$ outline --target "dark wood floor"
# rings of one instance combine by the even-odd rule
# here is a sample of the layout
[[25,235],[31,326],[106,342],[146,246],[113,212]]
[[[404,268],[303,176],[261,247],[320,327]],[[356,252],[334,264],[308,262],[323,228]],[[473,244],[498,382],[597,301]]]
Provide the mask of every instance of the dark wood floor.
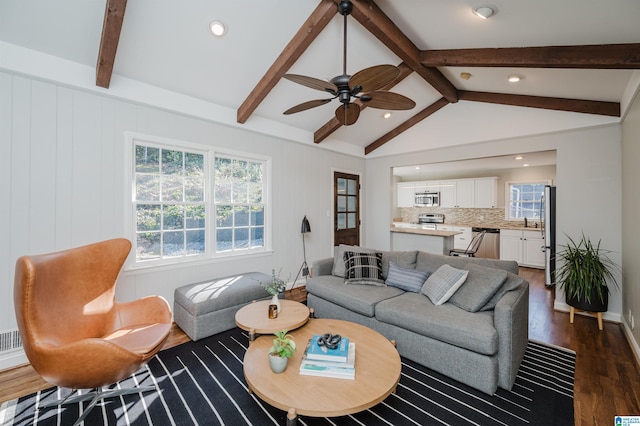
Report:
[[[531,283],[530,300],[529,338],[575,350],[577,354],[576,365],[575,396],[575,425],[582,426],[612,425],[615,415],[640,415],[640,371],[620,324],[605,322],[603,331],[598,331],[596,319],[577,315],[573,326],[569,322],[569,314],[553,311],[554,291],[545,287],[543,273],[538,270],[522,268],[520,273]],[[0,402],[28,394],[49,387],[28,365],[0,372]],[[187,336],[175,326],[164,348],[175,346],[189,340]],[[297,288],[291,298],[300,300],[306,296]]]

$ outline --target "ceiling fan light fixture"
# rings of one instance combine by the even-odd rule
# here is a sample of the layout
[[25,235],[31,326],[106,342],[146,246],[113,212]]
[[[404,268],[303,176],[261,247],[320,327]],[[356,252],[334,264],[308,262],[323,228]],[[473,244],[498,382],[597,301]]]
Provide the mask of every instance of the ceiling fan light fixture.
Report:
[[521,81],[524,77],[520,75],[517,75],[513,74],[515,75],[511,75],[508,77],[508,81],[511,83],[517,83]]
[[487,5],[484,5],[474,8],[473,13],[477,16],[483,19],[487,19],[496,14],[497,8],[494,6]]
[[390,112],[386,112],[381,116],[385,119],[389,119],[391,117],[392,113]]
[[216,20],[210,22],[209,27],[210,32],[214,35],[214,36],[219,37],[223,36],[226,32],[226,27],[224,23],[220,21]]

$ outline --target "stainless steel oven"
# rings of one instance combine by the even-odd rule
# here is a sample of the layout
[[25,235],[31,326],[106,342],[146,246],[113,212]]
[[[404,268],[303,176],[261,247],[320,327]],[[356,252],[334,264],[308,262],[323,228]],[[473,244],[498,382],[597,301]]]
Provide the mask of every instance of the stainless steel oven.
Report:
[[427,207],[440,206],[440,192],[421,192],[415,194],[415,206],[422,206]]

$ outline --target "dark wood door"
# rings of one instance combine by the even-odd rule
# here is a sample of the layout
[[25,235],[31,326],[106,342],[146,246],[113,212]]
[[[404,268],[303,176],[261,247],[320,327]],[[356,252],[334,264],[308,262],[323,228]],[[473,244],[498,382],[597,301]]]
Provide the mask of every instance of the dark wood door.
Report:
[[334,245],[344,244],[351,245],[359,245],[360,241],[359,235],[360,223],[359,195],[360,191],[359,176],[340,172],[334,172]]

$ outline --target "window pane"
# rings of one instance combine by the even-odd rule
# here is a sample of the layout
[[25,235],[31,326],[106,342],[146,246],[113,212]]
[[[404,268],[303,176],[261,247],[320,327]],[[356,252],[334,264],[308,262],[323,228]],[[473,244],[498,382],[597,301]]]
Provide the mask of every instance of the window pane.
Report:
[[356,227],[356,214],[354,213],[348,213],[348,220],[347,227],[350,229],[352,229]]
[[264,247],[264,228],[262,227],[257,227],[255,228],[251,228],[251,247]]
[[189,177],[185,179],[185,201],[195,202],[204,201],[204,179],[201,177]]
[[168,257],[184,256],[184,232],[167,232],[163,234],[163,255]]
[[226,158],[216,157],[215,162],[215,179],[218,184],[225,182],[230,182],[232,178],[232,164],[231,160]]
[[160,246],[161,236],[160,232],[145,232],[143,233],[138,233],[136,237],[137,243],[137,249],[136,258],[143,261],[146,260],[151,260],[160,258],[161,253],[160,250]]
[[234,228],[234,249],[245,248],[249,248],[249,228]]
[[160,149],[138,145],[136,145],[135,150],[136,159],[135,172],[138,173],[159,173],[160,171],[159,155]]
[[201,154],[189,153],[185,153],[185,175],[190,176],[204,176],[204,156]]
[[185,214],[186,222],[186,229],[205,228],[205,205],[193,205],[191,206],[186,206],[186,216]]
[[186,254],[188,255],[205,254],[205,230],[199,230],[197,231],[187,231],[186,234],[187,243]]
[[216,251],[219,252],[229,251],[233,248],[232,237],[232,229],[218,229],[216,233]]
[[232,200],[231,195],[232,183],[228,182],[216,182],[215,187],[215,192],[214,199],[215,203],[230,203]]
[[356,207],[356,205],[357,197],[353,196],[349,196],[348,199],[348,211],[353,212],[357,210]]
[[338,213],[337,216],[337,228],[340,229],[346,229],[346,214],[344,213]]
[[233,180],[236,181],[243,181],[243,182],[247,180],[247,162],[242,160],[234,160],[233,163]]
[[234,213],[234,227],[243,226],[249,226],[249,208],[246,206],[236,206]]
[[183,152],[174,150],[168,150],[162,149],[162,174],[183,174]]
[[136,197],[135,197],[137,201],[160,201],[159,193],[160,195],[160,180],[159,175],[143,174],[136,174]]
[[184,206],[180,205],[167,205],[163,207],[163,229],[184,229]]
[[137,206],[136,211],[136,221],[137,231],[142,231],[161,230],[161,210],[160,205],[148,205],[142,204]]
[[248,202],[251,203],[261,203],[263,198],[262,193],[262,183],[248,183],[247,186],[248,198]]
[[250,222],[251,226],[260,226],[264,225],[264,207],[260,206],[253,206],[251,209],[251,220]]
[[337,193],[340,194],[346,194],[346,179],[340,178],[338,178],[337,181]]
[[347,191],[348,195],[355,195],[357,194],[357,190],[356,181],[351,179],[350,179],[346,181],[348,186]]
[[182,176],[170,175],[162,175],[162,201],[168,202],[175,201],[179,202],[183,201],[183,189],[184,181]]
[[340,212],[345,212],[346,210],[346,198],[348,197],[338,195],[337,198],[337,211]]
[[220,205],[216,207],[216,227],[229,227],[233,226],[233,219],[232,214],[233,210],[232,206],[228,205]]
[[233,187],[233,203],[247,203],[247,182],[235,182],[234,180]]

